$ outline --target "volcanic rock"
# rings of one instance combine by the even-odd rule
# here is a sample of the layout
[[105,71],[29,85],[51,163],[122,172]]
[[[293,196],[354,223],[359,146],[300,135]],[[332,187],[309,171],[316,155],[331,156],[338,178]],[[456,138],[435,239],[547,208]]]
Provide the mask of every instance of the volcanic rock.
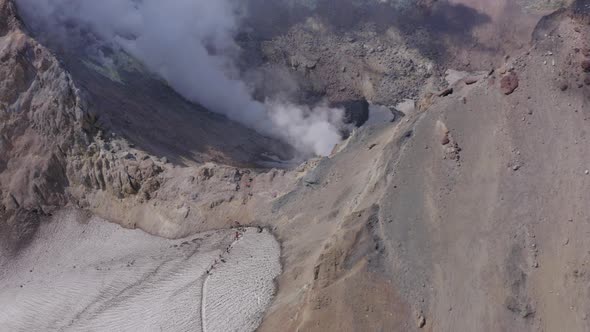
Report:
[[510,73],[501,78],[500,84],[500,88],[503,94],[508,95],[512,94],[516,89],[519,85],[519,81],[518,77],[514,72],[510,72]]
[[447,88],[439,92],[438,93],[437,95],[440,97],[444,97],[449,95],[453,93],[453,88]]
[[560,83],[559,84],[559,89],[562,91],[566,91],[568,89],[569,85],[568,86],[567,82],[562,82]]
[[466,85],[470,85],[474,84],[478,82],[478,78],[474,76],[466,77],[464,81]]
[[330,107],[337,108],[342,108],[345,112],[343,122],[346,124],[352,124],[357,127],[362,126],[369,118],[369,102],[365,99],[360,100],[353,100],[341,102],[332,103]]

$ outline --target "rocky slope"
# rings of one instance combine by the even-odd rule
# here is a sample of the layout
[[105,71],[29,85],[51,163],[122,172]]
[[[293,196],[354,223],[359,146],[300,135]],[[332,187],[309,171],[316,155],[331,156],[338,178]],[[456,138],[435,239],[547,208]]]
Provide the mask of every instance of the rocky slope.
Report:
[[294,90],[285,82],[285,76],[290,76],[301,89],[291,93],[307,101],[323,97],[336,101],[364,98],[374,103],[392,107],[407,98],[418,99],[424,84],[444,84],[439,79],[447,68],[472,71],[492,69],[502,64],[505,56],[528,47],[532,29],[540,18],[563,5],[563,1],[530,1],[525,4],[511,0],[491,1],[471,0],[436,1],[374,1],[370,0],[336,2],[328,0],[301,1],[295,0],[276,1],[271,6],[262,1],[252,0],[247,2],[251,13],[247,22],[249,28],[239,40],[246,51],[244,69],[255,72],[254,77],[264,81],[260,85],[261,93],[271,94]]
[[[588,244],[585,236],[588,212],[585,203],[589,164],[585,130],[589,99],[586,68],[588,42],[587,7],[579,3],[547,19],[544,26],[549,28],[526,50],[510,59],[494,72],[478,75],[469,74],[454,84],[452,93],[443,97],[433,96],[420,111],[409,115],[396,127],[386,126],[362,129],[331,159],[322,161],[310,175],[314,178],[274,204],[275,211],[285,214],[282,237],[287,259],[277,299],[262,328],[271,331],[288,321],[290,330],[489,330],[570,330],[584,331],[587,327],[587,302],[584,295],[587,284],[584,280]],[[506,90],[506,77],[515,77],[519,83]],[[326,211],[320,215],[299,210],[300,204],[305,204],[307,211]]]
[[[4,35],[1,39],[4,105],[0,127],[0,172],[2,243],[17,255],[47,214],[66,205],[82,208],[127,227],[136,227],[163,237],[177,238],[205,231],[246,225],[270,228],[282,244],[283,273],[278,279],[278,293],[259,330],[269,331],[508,330],[587,330],[587,296],[588,209],[585,203],[590,166],[586,130],[590,98],[588,4],[579,0],[552,14],[538,3],[474,1],[420,2],[407,25],[428,21],[432,24],[411,32],[393,24],[381,5],[343,7],[341,13],[359,13],[359,17],[329,16],[329,1],[305,2],[313,7],[297,7],[295,21],[267,36],[261,26],[252,26],[260,35],[242,36],[246,64],[255,60],[271,80],[283,74],[304,87],[292,93],[303,101],[326,97],[334,102],[362,99],[391,106],[406,98],[415,98],[400,121],[371,123],[356,130],[329,157],[310,160],[292,170],[256,168],[263,152],[281,155],[282,145],[188,104],[158,82],[132,71],[105,76],[73,57],[59,63],[53,54],[29,36],[16,18],[13,2],[2,0],[1,26]],[[440,30],[460,14],[471,14],[470,29],[459,25]],[[220,135],[226,123],[235,131],[237,140]],[[274,93],[270,86],[258,85],[261,95]],[[189,124],[208,121],[192,134]],[[505,31],[506,20],[517,22]],[[132,91],[147,82],[146,90]],[[128,110],[122,117],[118,107]],[[426,53],[424,44],[435,51]],[[250,143],[238,143],[247,136]]]
[[74,154],[90,141],[82,126],[92,120],[83,112],[77,90],[69,75],[61,69],[57,61],[50,52],[23,32],[21,23],[17,20],[14,5],[9,1],[1,1],[0,6],[2,14],[0,26],[2,26],[2,104],[0,130],[0,178],[2,203],[0,207],[3,244],[17,245],[26,238],[39,222],[39,217],[50,212],[50,206],[64,206],[68,201],[66,190],[68,183],[65,159],[67,154]]
[[[247,197],[246,190],[237,190],[252,171],[233,167],[256,167],[264,161],[266,155],[276,155],[285,160],[293,156],[290,148],[185,101],[159,80],[137,69],[106,74],[80,58],[65,57],[66,62],[59,62],[52,52],[32,38],[17,18],[13,1],[2,1],[0,16],[3,36],[1,41],[2,59],[2,104],[0,130],[0,179],[2,244],[15,249],[33,233],[41,218],[68,204],[89,209],[127,226],[135,226],[141,219],[145,230],[154,232],[171,226],[168,236],[180,236],[193,226],[180,225],[168,226],[167,219],[178,221],[194,216],[195,223],[205,223],[200,211],[203,205],[210,211],[220,202]],[[174,182],[184,171],[186,197],[179,200]],[[229,166],[210,167],[176,170],[175,165],[203,165],[208,162],[217,162]],[[160,213],[152,213],[157,190],[167,206],[156,208]],[[223,227],[218,223],[212,222],[203,228]]]

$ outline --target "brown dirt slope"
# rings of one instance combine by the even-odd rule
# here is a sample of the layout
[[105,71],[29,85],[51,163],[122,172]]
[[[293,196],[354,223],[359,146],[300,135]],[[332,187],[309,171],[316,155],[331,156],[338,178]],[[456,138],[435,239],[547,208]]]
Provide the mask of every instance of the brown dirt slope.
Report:
[[[276,204],[278,234],[284,240],[285,271],[279,281],[279,294],[262,327],[262,331],[281,329],[308,331],[345,330],[403,331],[419,329],[423,322],[425,330],[586,331],[588,326],[587,274],[589,214],[586,202],[590,164],[586,128],[589,117],[590,88],[582,64],[587,57],[589,25],[568,11],[554,18],[554,28],[534,43],[531,49],[515,57],[491,75],[471,85],[459,81],[450,96],[435,98],[430,108],[407,117],[396,127],[366,128],[358,132],[339,153],[319,164],[295,192],[282,197]],[[519,77],[519,87],[508,97],[501,92],[500,79],[510,71]]]

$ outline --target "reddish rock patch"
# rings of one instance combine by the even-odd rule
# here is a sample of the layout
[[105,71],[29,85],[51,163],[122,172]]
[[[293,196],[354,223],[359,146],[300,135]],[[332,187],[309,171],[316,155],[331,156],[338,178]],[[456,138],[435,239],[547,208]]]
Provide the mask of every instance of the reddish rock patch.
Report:
[[519,85],[519,81],[518,77],[514,72],[510,72],[501,79],[500,86],[501,90],[505,95],[509,95],[513,93]]

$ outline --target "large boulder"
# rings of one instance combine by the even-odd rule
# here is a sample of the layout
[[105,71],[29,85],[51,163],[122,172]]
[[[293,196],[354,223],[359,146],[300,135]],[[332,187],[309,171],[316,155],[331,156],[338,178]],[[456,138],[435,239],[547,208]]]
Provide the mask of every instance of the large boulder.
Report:
[[510,72],[503,77],[502,78],[500,82],[500,87],[503,94],[508,95],[512,94],[516,89],[519,85],[519,81],[518,77],[514,72]]

